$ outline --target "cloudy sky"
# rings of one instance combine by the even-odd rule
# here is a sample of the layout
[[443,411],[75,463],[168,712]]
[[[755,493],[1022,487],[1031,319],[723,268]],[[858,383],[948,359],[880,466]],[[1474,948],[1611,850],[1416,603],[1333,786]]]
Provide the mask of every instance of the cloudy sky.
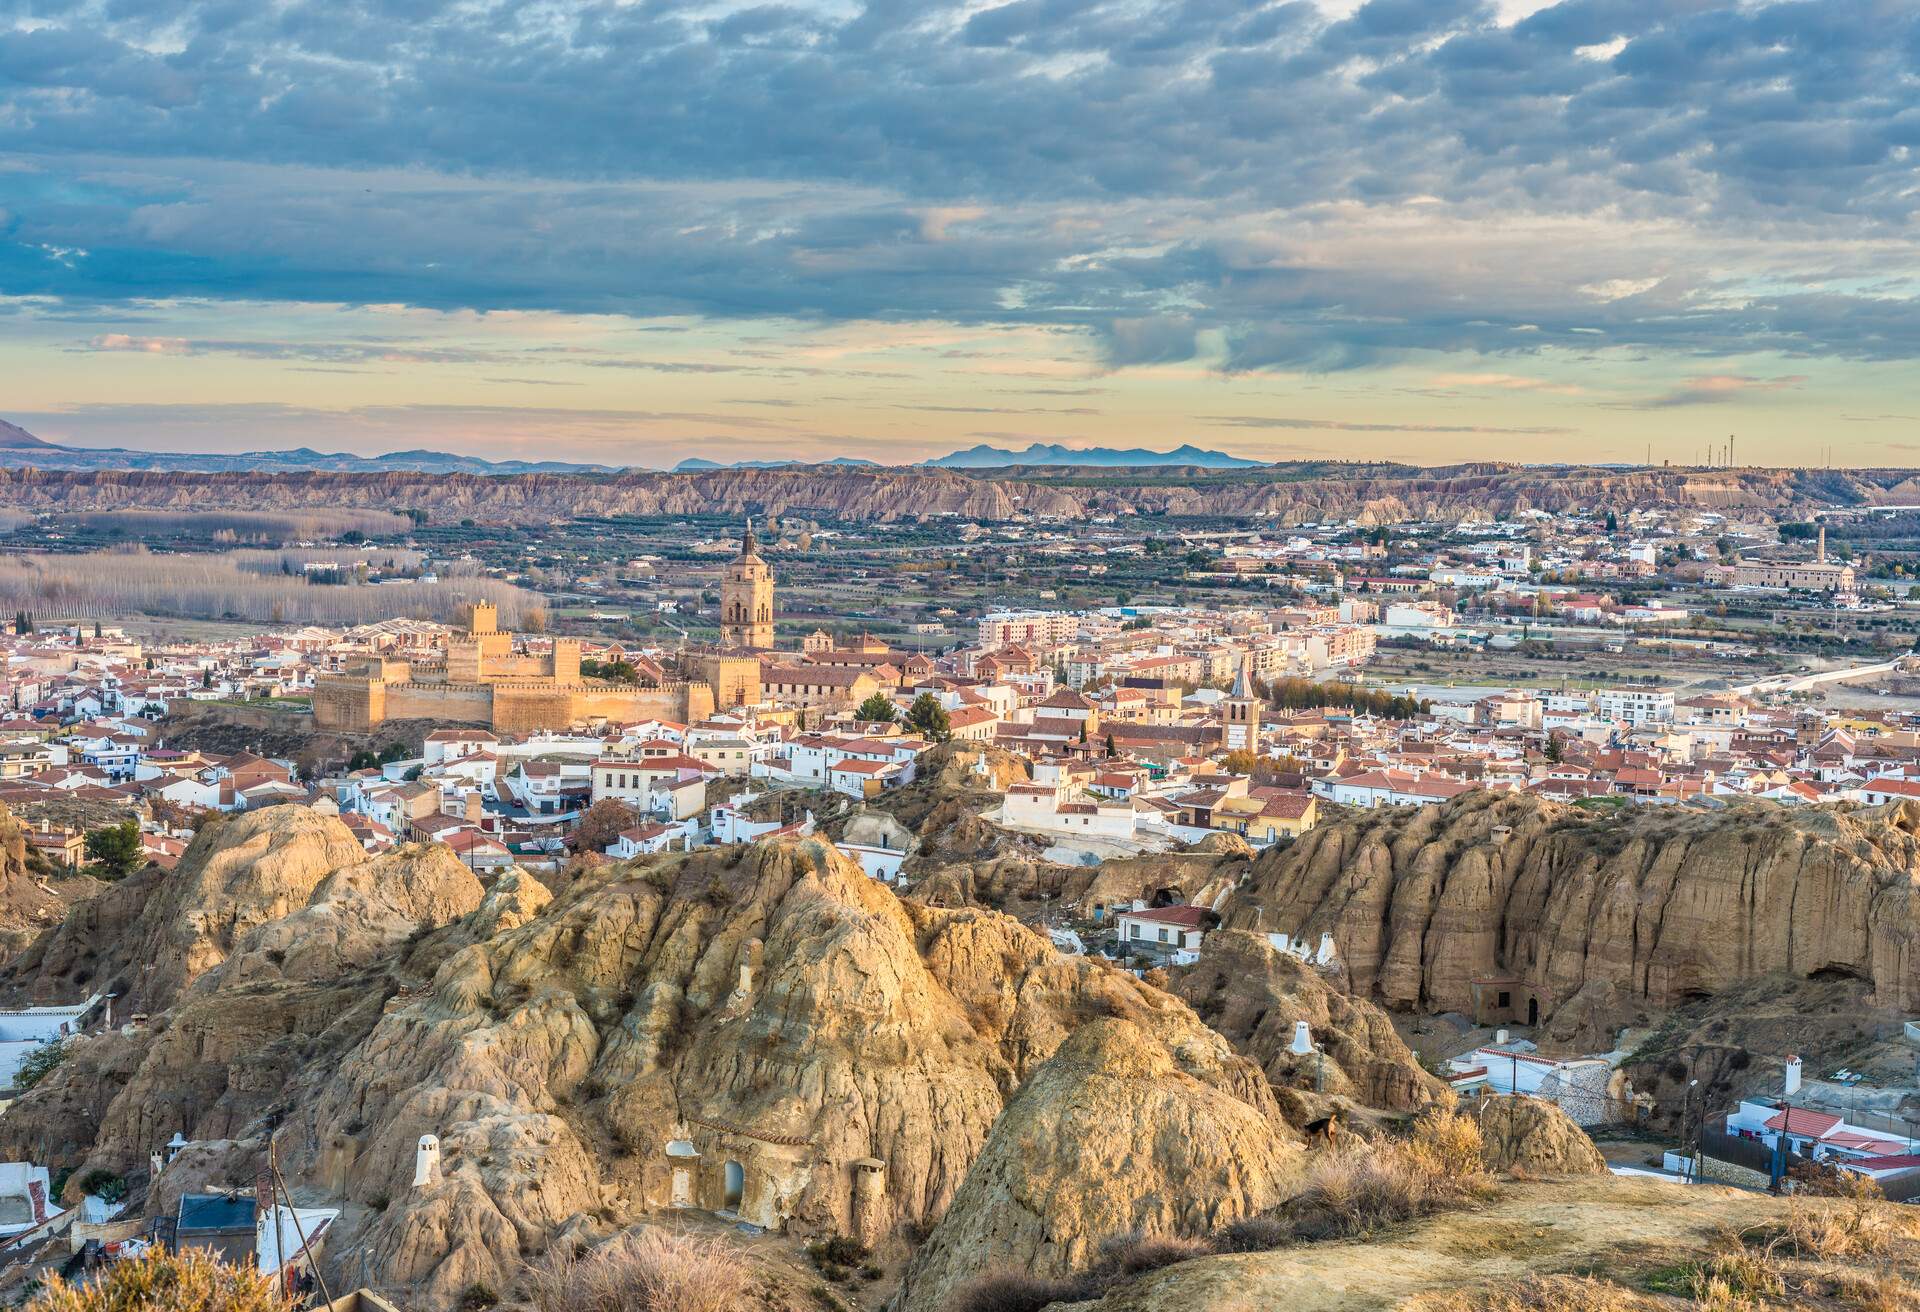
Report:
[[464,449],[491,456],[668,465],[687,455],[918,458],[968,444],[1207,445],[1257,457],[1693,461],[1730,433],[1746,462],[1920,464],[1920,5],[1910,0],[1694,3],[1689,0],[883,0],[774,4],[504,0],[0,0],[0,413],[53,440],[172,449]]

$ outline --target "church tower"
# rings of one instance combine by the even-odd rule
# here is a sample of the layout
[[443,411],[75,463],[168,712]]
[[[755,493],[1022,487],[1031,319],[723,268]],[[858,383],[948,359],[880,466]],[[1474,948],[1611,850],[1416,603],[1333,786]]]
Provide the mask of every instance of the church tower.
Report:
[[721,643],[723,647],[768,650],[774,646],[774,585],[770,567],[761,554],[748,519],[740,553],[728,566],[721,586]]
[[1251,658],[1243,658],[1232,693],[1225,701],[1222,708],[1222,746],[1229,751],[1243,749],[1258,753],[1260,746],[1262,701],[1254,692],[1250,668]]

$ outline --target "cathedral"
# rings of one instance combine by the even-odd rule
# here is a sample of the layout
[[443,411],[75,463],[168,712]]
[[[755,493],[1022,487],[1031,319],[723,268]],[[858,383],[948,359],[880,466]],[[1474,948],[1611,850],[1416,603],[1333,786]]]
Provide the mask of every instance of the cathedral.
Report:
[[746,524],[740,553],[727,567],[721,586],[721,645],[726,648],[769,651],[774,647],[774,586],[771,568],[760,552],[749,519]]

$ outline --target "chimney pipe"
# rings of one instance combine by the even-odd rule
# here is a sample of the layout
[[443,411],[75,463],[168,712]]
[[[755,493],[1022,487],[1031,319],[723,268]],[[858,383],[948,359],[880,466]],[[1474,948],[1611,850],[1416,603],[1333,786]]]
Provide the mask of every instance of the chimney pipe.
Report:
[[1784,1093],[1789,1098],[1798,1093],[1801,1087],[1802,1071],[1802,1061],[1798,1055],[1790,1055],[1785,1063]]
[[434,1183],[438,1176],[440,1146],[436,1135],[421,1135],[418,1142],[413,1187],[422,1188]]
[[1313,1047],[1309,1022],[1305,1020],[1300,1020],[1295,1023],[1293,1039],[1290,1044],[1289,1051],[1297,1055],[1303,1055],[1313,1052]]

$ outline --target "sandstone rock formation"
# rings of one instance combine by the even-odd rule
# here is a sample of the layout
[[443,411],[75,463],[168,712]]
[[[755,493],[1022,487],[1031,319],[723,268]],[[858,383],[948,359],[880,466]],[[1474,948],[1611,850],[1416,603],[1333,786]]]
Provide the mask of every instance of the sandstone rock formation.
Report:
[[[196,1140],[245,1138],[265,1113],[290,1109],[289,1092],[303,1080],[326,1077],[337,1059],[372,1028],[391,989],[383,968],[418,934],[466,915],[482,903],[479,881],[445,846],[404,846],[370,859],[338,820],[295,807],[275,807],[208,828],[173,871],[149,880],[144,908],[120,927],[123,941],[91,944],[92,959],[104,963],[126,960],[123,988],[159,1011],[150,1029],[129,1035],[115,1032],[75,1040],[66,1063],[11,1108],[0,1125],[0,1145],[17,1157],[128,1173],[177,1132]],[[70,923],[50,936],[58,950],[40,958],[64,963],[90,949],[75,940]]]
[[[1444,1083],[1424,1069],[1376,1004],[1338,992],[1319,970],[1277,950],[1259,934],[1225,928],[1209,934],[1199,963],[1170,972],[1170,991],[1192,1005],[1201,1019],[1259,1065],[1280,1094],[1282,1108],[1296,1127],[1326,1113],[1325,1099],[1304,1096],[1313,1092],[1385,1110],[1410,1111],[1453,1098]],[[1315,1053],[1303,1055],[1290,1051],[1297,1021],[1308,1021]]]
[[[1660,807],[1599,816],[1536,797],[1475,792],[1442,806],[1370,812],[1315,829],[1286,849],[1263,854],[1224,912],[1226,926],[1263,933],[1331,934],[1338,948],[1337,974],[1345,989],[1393,1007],[1474,1014],[1491,1021],[1526,1021],[1535,1010],[1553,1038],[1588,1044],[1608,1042],[1614,1026],[1771,971],[1806,977],[1845,975],[1872,982],[1879,1006],[1911,1010],[1920,1004],[1919,805],[1856,812],[1753,804],[1710,815]],[[1498,992],[1509,994],[1509,1011],[1495,1016]]]
[[182,988],[225,960],[242,934],[305,906],[317,886],[331,873],[365,858],[363,849],[340,820],[289,805],[213,820],[203,829],[171,872],[148,870],[115,885],[79,907],[59,927],[21,955],[0,977],[0,992],[40,1002],[67,1001],[94,989],[120,993],[120,1013],[162,1010]]
[[1488,1097],[1473,1108],[1482,1136],[1482,1157],[1491,1172],[1531,1176],[1600,1175],[1609,1171],[1604,1158],[1589,1136],[1554,1103],[1524,1096]]
[[1134,1235],[1156,1238],[1205,1236],[1219,1226],[1279,1203],[1300,1155],[1269,1093],[1216,1036],[1204,1035],[1171,1045],[1125,1020],[1103,1019],[1082,1027],[1019,1090],[997,1123],[942,1220],[916,1254],[890,1307],[896,1312],[938,1312],[957,1288],[981,1274],[1006,1268],[1052,1277],[1091,1266],[1103,1241]]
[[[37,935],[63,917],[71,896],[31,870],[24,827],[4,806],[0,806],[0,963],[29,945]],[[90,881],[68,879],[70,888]]]
[[1100,514],[1251,516],[1287,525],[1347,518],[1369,525],[1417,519],[1480,519],[1529,511],[1590,511],[1596,506],[1795,511],[1821,506],[1913,503],[1920,491],[1912,470],[1619,470],[1573,467],[1552,470],[1487,462],[1443,467],[1317,465],[1276,469],[1272,478],[1169,468],[1140,471],[1102,470],[1098,486],[1075,485],[1072,468],[1020,469],[989,475],[930,469],[816,467],[664,473],[635,471],[586,479],[568,474],[366,473],[299,472],[205,473],[110,470],[0,469],[0,505],[39,511],[367,508],[418,507],[442,523],[469,517],[486,523],[549,523],[579,515],[814,514],[855,521],[890,522],[938,515],[1005,521],[1026,513],[1078,520]]
[[[1212,1046],[1251,1089],[1260,1078],[1176,1001],[1107,966],[1059,956],[1045,940],[1006,917],[976,910],[940,911],[901,901],[824,842],[698,853],[589,875],[530,921],[455,951],[437,971],[430,993],[386,1016],[320,1096],[316,1135],[346,1193],[361,1202],[405,1198],[365,1224],[361,1240],[378,1267],[444,1300],[478,1279],[502,1287],[520,1252],[578,1213],[666,1207],[675,1196],[804,1233],[855,1233],[872,1242],[945,1210],[1011,1091],[1077,1027],[1098,1016],[1123,1016],[1167,1045]],[[422,1132],[440,1136],[444,1175],[437,1187],[411,1194],[409,1145]]]

